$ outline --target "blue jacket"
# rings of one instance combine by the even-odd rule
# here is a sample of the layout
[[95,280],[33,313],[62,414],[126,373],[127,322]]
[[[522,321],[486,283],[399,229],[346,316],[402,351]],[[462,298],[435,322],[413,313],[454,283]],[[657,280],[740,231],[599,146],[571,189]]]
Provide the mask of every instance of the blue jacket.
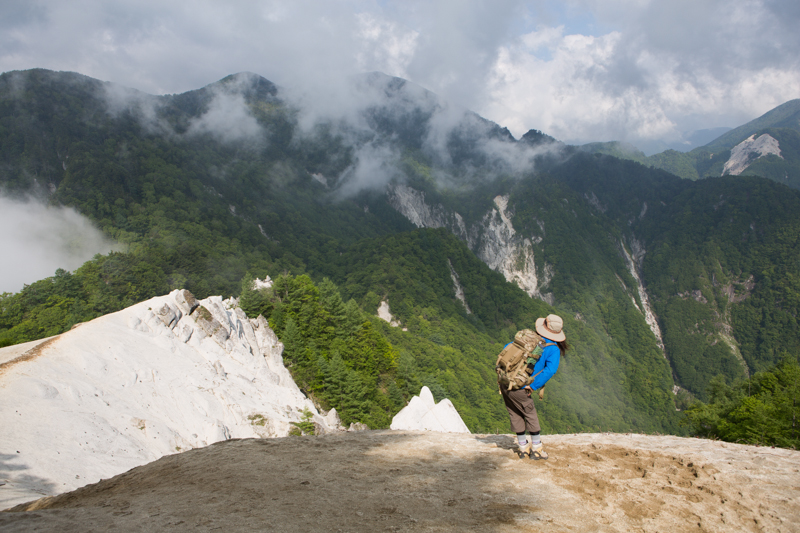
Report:
[[[556,372],[559,366],[560,360],[560,348],[556,345],[544,347],[541,357],[536,363],[532,375],[536,375],[534,381],[527,387],[533,390],[537,390],[543,386]],[[555,341],[544,338],[545,342],[550,343]]]

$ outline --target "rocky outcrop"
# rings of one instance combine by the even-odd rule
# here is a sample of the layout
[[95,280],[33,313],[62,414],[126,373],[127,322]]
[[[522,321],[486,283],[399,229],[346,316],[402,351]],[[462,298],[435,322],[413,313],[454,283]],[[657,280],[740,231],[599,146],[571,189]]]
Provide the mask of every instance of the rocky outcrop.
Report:
[[437,405],[429,388],[423,385],[419,396],[414,396],[409,402],[393,419],[390,428],[394,430],[423,430],[456,433],[471,433],[449,399],[443,399]]
[[390,204],[416,226],[420,228],[436,228],[448,226],[451,222],[444,209],[441,205],[433,206],[428,205],[425,201],[425,193],[406,186],[399,185],[389,190],[389,198]]
[[553,294],[544,292],[552,278],[552,267],[544,262],[537,268],[533,245],[540,243],[544,235],[544,223],[537,222],[542,235],[523,236],[516,231],[511,221],[513,215],[507,195],[494,197],[494,207],[484,215],[481,221],[468,227],[458,212],[449,213],[442,205],[430,205],[426,203],[424,193],[404,185],[397,185],[389,189],[387,194],[391,205],[418,227],[433,228],[445,227],[455,235],[466,242],[467,246],[485,263],[494,270],[503,274],[507,281],[514,283],[524,290],[529,296],[537,298],[553,303]]
[[392,315],[388,301],[382,300],[378,308],[377,313],[378,317],[387,322],[393,327],[398,327],[401,325],[399,321],[397,321],[393,315]]
[[234,299],[225,300],[217,296],[198,301],[187,290],[169,293],[83,324],[59,336],[33,344],[23,353],[12,350],[14,358],[4,358],[0,349],[0,428],[0,452],[14,452],[0,467],[0,477],[5,484],[0,492],[0,507],[92,483],[169,454],[232,438],[286,436],[307,410],[320,434],[340,429],[336,413],[324,417],[300,391],[282,362],[282,345],[263,317],[249,320]]
[[[540,289],[548,284],[552,275],[552,269],[543,265],[544,277],[541,281],[537,273],[533,248],[533,244],[538,244],[543,238],[539,236],[523,237],[516,232],[511,221],[512,214],[508,206],[509,196],[497,196],[494,200],[495,208],[485,215],[483,219],[483,232],[481,242],[476,251],[477,255],[491,268],[503,274],[507,281],[514,283],[526,292],[529,296],[539,298],[552,303],[552,295],[543,295]],[[544,234],[543,224],[539,223],[540,228]]]
[[468,229],[461,215],[457,212],[449,213],[441,204],[433,205],[426,203],[424,193],[404,185],[396,185],[388,189],[387,194],[390,205],[403,215],[418,228],[447,228],[458,237],[466,242],[471,249],[475,247],[478,240],[478,232],[476,227]]
[[730,159],[725,163],[722,174],[739,175],[754,161],[759,158],[767,155],[772,154],[782,158],[778,140],[767,134],[763,134],[758,137],[754,134],[734,147],[731,151]]
[[727,298],[729,303],[740,303],[749,297],[755,287],[754,276],[750,275],[748,279],[744,281],[735,280],[731,281],[721,289]]
[[666,353],[662,333],[656,316],[652,309],[650,300],[639,273],[643,262],[646,251],[644,247],[636,238],[632,238],[630,244],[630,253],[624,243],[619,243],[629,272],[636,282],[639,299],[641,306],[637,303],[636,299],[631,296],[634,305],[643,315],[646,322],[655,336],[659,347],[666,359]]
[[460,283],[459,277],[454,268],[449,258],[448,260],[448,264],[451,276],[454,286],[454,290],[456,297],[463,305],[467,314],[473,314],[467,303],[464,292],[463,288]]

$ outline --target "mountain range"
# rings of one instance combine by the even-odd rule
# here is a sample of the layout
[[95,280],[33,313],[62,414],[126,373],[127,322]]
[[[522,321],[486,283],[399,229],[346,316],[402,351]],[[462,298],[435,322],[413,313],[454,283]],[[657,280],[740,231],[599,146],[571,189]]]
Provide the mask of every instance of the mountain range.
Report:
[[[176,289],[188,289],[199,298],[238,296],[251,319],[263,315],[286,347],[283,358],[300,388],[324,408],[335,407],[345,421],[386,428],[393,415],[425,385],[437,400],[448,396],[472,431],[493,432],[508,425],[492,369],[494,358],[515,331],[552,312],[562,316],[571,347],[539,410],[547,432],[589,430],[685,432],[679,412],[695,397],[706,401],[715,376],[733,383],[797,355],[800,344],[797,315],[800,300],[800,191],[797,154],[796,100],[689,153],[667,152],[648,157],[620,145],[568,146],[535,129],[516,140],[508,130],[402,79],[373,73],[352,79],[347,99],[331,94],[331,102],[310,102],[254,74],[242,73],[185,94],[152,96],[73,73],[33,70],[0,74],[0,184],[8,198],[35,197],[52,204],[74,207],[125,248],[2,296],[0,343],[13,344],[60,333],[79,323]],[[258,288],[255,278],[275,277],[274,287]]]
[[743,174],[768,178],[796,189],[800,187],[800,98],[787,102],[743,125],[723,132],[702,146],[698,146],[687,152],[670,149],[648,156],[633,146],[618,142],[602,143],[592,143],[581,146],[585,150],[596,153],[604,153],[639,162],[647,166],[662,169],[682,177],[695,180],[701,178]]

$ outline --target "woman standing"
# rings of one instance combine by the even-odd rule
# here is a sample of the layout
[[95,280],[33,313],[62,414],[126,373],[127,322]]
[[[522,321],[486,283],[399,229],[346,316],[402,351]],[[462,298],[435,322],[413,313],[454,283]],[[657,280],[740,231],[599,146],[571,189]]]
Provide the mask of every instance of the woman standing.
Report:
[[[508,391],[501,389],[505,405],[509,413],[512,430],[517,434],[520,455],[528,455],[532,460],[547,459],[548,455],[543,449],[540,437],[540,425],[532,397],[532,391],[540,390],[545,384],[557,371],[561,356],[569,349],[563,329],[563,320],[559,316],[552,314],[544,318],[537,318],[536,323],[536,331],[544,340],[544,348],[540,357],[534,366],[531,375],[535,377],[531,384],[517,390]],[[526,431],[532,436],[529,442],[526,436]]]

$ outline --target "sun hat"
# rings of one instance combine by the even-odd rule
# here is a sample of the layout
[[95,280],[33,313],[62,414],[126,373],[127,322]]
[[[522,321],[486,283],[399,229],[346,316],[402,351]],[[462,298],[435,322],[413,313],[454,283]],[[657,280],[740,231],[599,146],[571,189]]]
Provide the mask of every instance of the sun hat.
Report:
[[550,314],[545,318],[538,318],[535,323],[536,331],[543,337],[556,342],[561,342],[566,340],[566,337],[562,329],[563,327],[563,322],[562,318],[554,314]]

